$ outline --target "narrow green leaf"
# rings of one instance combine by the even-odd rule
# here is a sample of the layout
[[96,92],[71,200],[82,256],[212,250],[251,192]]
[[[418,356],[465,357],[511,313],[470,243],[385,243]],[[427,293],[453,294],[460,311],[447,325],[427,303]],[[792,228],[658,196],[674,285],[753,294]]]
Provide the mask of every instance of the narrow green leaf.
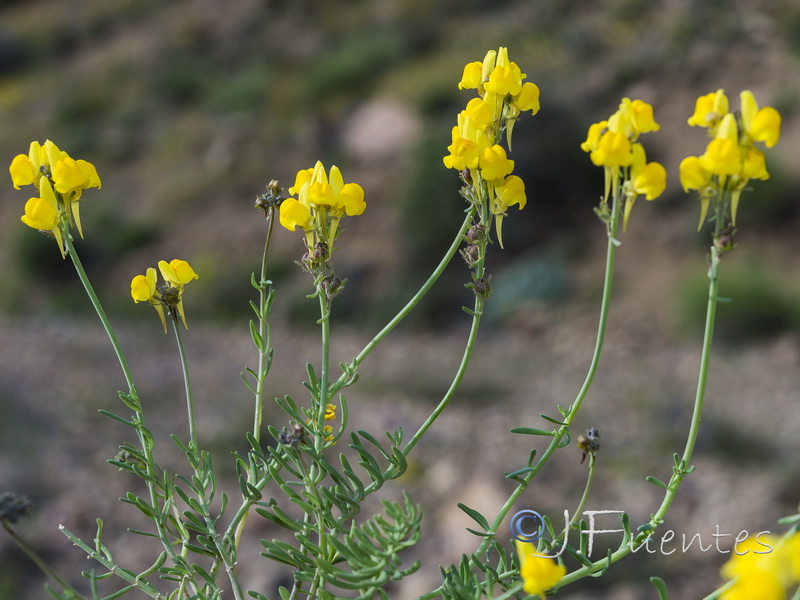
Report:
[[102,409],[98,409],[98,413],[115,420],[120,422],[130,427],[135,428],[136,426],[132,422],[109,411]]
[[652,484],[663,489],[667,490],[668,488],[667,484],[666,484],[657,478],[653,476],[648,475],[645,480]]
[[545,430],[533,428],[523,427],[518,427],[510,430],[511,433],[540,436],[548,436],[552,437],[554,434],[554,430]]
[[668,600],[668,595],[667,588],[665,582],[661,578],[653,576],[649,580],[654,586],[657,590],[659,595],[659,600]]
[[488,530],[490,527],[488,522],[484,516],[476,510],[469,507],[462,503],[458,503],[457,506],[469,516],[485,530]]
[[265,349],[264,341],[262,337],[258,331],[257,327],[254,321],[251,319],[249,323],[251,338],[254,344],[259,351],[263,353]]
[[561,426],[566,425],[566,423],[553,418],[541,413],[539,416],[548,421]]

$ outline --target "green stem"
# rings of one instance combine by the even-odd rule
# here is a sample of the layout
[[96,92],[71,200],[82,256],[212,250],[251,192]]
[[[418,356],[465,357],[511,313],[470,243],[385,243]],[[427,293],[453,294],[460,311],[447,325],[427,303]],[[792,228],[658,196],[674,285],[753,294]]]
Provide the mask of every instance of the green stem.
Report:
[[579,518],[582,513],[588,498],[591,488],[595,471],[596,459],[596,455],[592,452],[589,456],[589,471],[585,488],[582,496],[577,507],[570,520],[566,525],[563,533],[554,540],[554,543],[561,539],[562,536],[567,536],[571,528]]
[[[160,501],[153,482],[158,479],[157,471],[153,454],[153,440],[152,435],[145,425],[144,416],[136,387],[129,367],[115,334],[83,267],[75,248],[69,231],[65,228],[63,235],[65,246],[78,275],[103,326],[108,336],[121,367],[129,389],[130,397],[136,407],[134,422],[141,447],[144,453],[147,475],[145,479],[151,505],[158,514],[153,520],[158,533],[158,537],[171,560],[176,564],[184,561],[176,554],[168,537],[161,512]],[[196,588],[192,582],[192,586],[196,593]]]
[[255,402],[253,434],[256,441],[260,441],[260,437],[263,413],[264,386],[268,362],[269,346],[266,342],[267,326],[265,315],[268,295],[266,279],[267,265],[272,236],[275,212],[274,207],[269,207],[268,212],[268,230],[262,257],[259,284],[259,315],[258,313],[260,339],[266,343],[263,351],[259,351],[256,388],[254,396]]
[[185,351],[179,329],[177,315],[173,315],[172,323],[177,343],[180,359],[184,382],[185,393],[187,405],[187,412],[190,440],[190,444],[189,448],[197,455],[199,449],[195,425],[195,417],[193,400],[190,379]]
[[451,400],[460,384],[467,369],[475,343],[479,327],[484,301],[480,298],[476,298],[474,312],[470,330],[462,358],[453,380],[449,388],[437,406],[404,447],[402,451],[404,456],[407,456],[425,433],[441,414]]
[[[496,533],[506,516],[530,483],[560,446],[588,393],[598,368],[607,326],[615,263],[616,250],[619,243],[616,237],[618,232],[621,210],[621,198],[618,190],[613,196],[611,215],[608,224],[608,236],[604,282],[598,327],[594,351],[586,377],[564,420],[564,424],[556,430],[550,443],[544,452],[533,466],[531,470],[522,477],[524,483],[519,483],[500,510],[488,533]],[[485,536],[475,554],[480,556],[492,542],[493,536]]]
[[410,313],[436,282],[457,252],[463,240],[464,235],[472,222],[476,210],[474,206],[467,213],[466,217],[447,252],[427,280],[411,299],[361,351],[349,364],[347,372],[343,373],[336,382],[332,384],[330,392],[334,396],[338,390],[345,386],[357,368],[380,342]]
[[67,251],[72,261],[81,282],[108,336],[121,367],[129,389],[129,393],[138,401],[138,397],[132,375],[126,359],[119,343],[108,319],[93,288],[83,267],[73,243],[72,238],[68,230],[63,231],[63,237]]
[[86,600],[84,596],[78,592],[54,569],[26,542],[16,533],[10,523],[6,519],[2,519],[2,525],[12,539],[17,545],[36,566],[68,592],[75,598]]
[[[652,528],[646,532],[641,532],[608,557],[566,575],[555,588],[558,589],[570,583],[601,570],[607,565],[616,562],[629,554],[645,542],[654,529],[662,523],[678,491],[683,480],[690,471],[689,466],[698,436],[705,396],[710,359],[718,294],[720,251],[712,245],[710,255],[708,300],[702,350],[695,401],[688,435],[679,468],[675,466],[660,507],[652,516],[649,524]],[[715,236],[724,226],[725,206],[718,202],[715,224]]]

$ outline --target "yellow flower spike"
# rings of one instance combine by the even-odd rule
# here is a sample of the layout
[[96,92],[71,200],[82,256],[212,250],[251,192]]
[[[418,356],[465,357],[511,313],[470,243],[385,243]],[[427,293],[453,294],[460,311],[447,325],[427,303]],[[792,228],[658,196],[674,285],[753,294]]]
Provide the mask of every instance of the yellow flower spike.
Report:
[[483,179],[489,181],[499,180],[510,174],[513,169],[514,161],[508,159],[505,149],[501,146],[497,144],[493,146],[485,148],[480,156],[479,165]]
[[9,169],[13,184],[15,189],[20,189],[20,186],[33,184],[37,178],[37,172],[28,155],[20,154],[13,159]]
[[532,544],[514,540],[520,564],[520,575],[523,580],[523,589],[527,594],[542,596],[549,589],[559,582],[566,573],[566,567],[557,563],[553,559],[540,557],[534,553],[535,549]]
[[481,62],[476,61],[468,64],[464,68],[462,78],[458,85],[459,90],[468,89],[477,89],[483,84],[482,73],[483,66]]

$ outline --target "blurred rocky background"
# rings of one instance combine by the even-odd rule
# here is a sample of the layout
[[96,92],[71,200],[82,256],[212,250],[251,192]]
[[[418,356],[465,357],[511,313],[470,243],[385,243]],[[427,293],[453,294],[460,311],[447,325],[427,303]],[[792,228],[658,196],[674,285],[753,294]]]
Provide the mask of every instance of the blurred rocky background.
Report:
[[[87,192],[79,250],[132,363],[164,464],[183,469],[168,433],[185,436],[181,378],[173,340],[163,335],[153,311],[130,301],[129,279],[160,259],[187,258],[201,276],[186,292],[187,341],[203,445],[210,449],[227,488],[234,491],[232,451],[246,449],[243,433],[252,423],[250,397],[238,373],[256,360],[247,333],[250,272],[257,270],[267,224],[252,202],[272,178],[291,186],[296,172],[320,159],[366,189],[367,212],[346,222],[337,254],[337,273],[349,282],[334,308],[334,363],[351,358],[416,289],[449,244],[463,216],[456,174],[441,165],[457,113],[473,94],[456,89],[463,65],[502,45],[541,91],[541,112],[516,124],[512,157],[528,189],[528,206],[504,222],[505,251],[493,247],[489,264],[495,287],[472,366],[458,396],[414,453],[408,479],[386,488],[384,497],[397,498],[402,485],[425,507],[424,541],[407,556],[423,562],[420,572],[393,590],[392,598],[413,598],[439,583],[439,570],[476,546],[457,501],[492,515],[512,488],[502,474],[523,467],[532,445],[542,451],[543,440],[508,433],[513,426],[542,427],[540,415],[572,401],[583,379],[594,343],[606,235],[592,211],[602,191],[602,173],[579,148],[589,124],[611,115],[623,95],[651,102],[662,130],[643,138],[650,158],[667,166],[670,188],[657,202],[638,201],[619,254],[607,342],[598,377],[576,426],[601,429],[597,479],[587,509],[627,509],[634,523],[646,521],[661,499],[644,476],[670,477],[673,452],[682,450],[693,401],[705,303],[707,232],[695,232],[699,205],[678,186],[677,167],[683,156],[703,153],[705,136],[686,124],[697,96],[724,87],[734,107],[743,88],[784,115],[783,138],[766,156],[771,180],[755,183],[740,205],[738,249],[724,258],[721,294],[735,301],[721,306],[705,416],[695,458],[697,470],[685,483],[665,525],[676,532],[675,554],[637,554],[602,577],[572,585],[558,596],[583,600],[656,598],[648,576],[664,577],[674,599],[701,599],[720,583],[718,571],[739,532],[780,531],[777,518],[797,511],[800,482],[800,367],[800,181],[796,162],[800,149],[800,5],[789,0],[712,1],[352,0],[114,0],[5,0],[0,7],[0,163],[7,164],[33,140],[52,139],[73,156],[96,164],[104,188]],[[123,532],[143,524],[133,509],[116,500],[136,483],[106,463],[131,433],[96,410],[123,410],[115,395],[125,382],[70,264],[61,260],[54,244],[19,222],[28,191],[14,191],[9,178],[0,190],[0,489],[29,495],[35,508],[17,530],[77,586],[87,585],[77,573],[92,566],[56,529],[60,523],[91,540],[97,516],[106,519],[108,542],[124,565],[135,569],[154,559],[146,541]],[[418,312],[365,362],[359,384],[347,391],[353,428],[415,431],[447,388],[467,334],[465,268],[455,260]],[[276,357],[267,395],[303,397],[304,361],[319,361],[309,279],[294,264],[302,251],[300,235],[275,231],[270,275],[279,290],[271,321]],[[556,517],[576,507],[587,473],[576,448],[560,451],[518,504]],[[43,599],[43,576],[0,534],[0,599]],[[259,539],[276,533],[252,518],[242,568],[246,584],[274,598],[287,573],[257,557]],[[680,551],[680,536],[700,534],[708,547],[715,533],[732,534],[709,551]],[[265,420],[279,428],[286,423],[269,402]]]

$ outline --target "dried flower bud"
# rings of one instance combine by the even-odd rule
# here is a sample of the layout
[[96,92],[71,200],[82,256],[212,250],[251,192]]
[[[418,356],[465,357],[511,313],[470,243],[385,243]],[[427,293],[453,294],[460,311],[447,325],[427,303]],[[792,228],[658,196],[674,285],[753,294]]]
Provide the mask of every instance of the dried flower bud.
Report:
[[587,454],[594,455],[599,450],[600,446],[599,438],[600,434],[598,429],[594,427],[591,427],[586,430],[586,434],[579,435],[577,439],[577,445],[582,454],[581,464],[583,463]]
[[474,245],[470,245],[460,251],[460,254],[465,261],[470,268],[477,263],[480,258],[480,250],[478,246]]
[[329,302],[340,293],[344,288],[346,280],[342,280],[335,276],[327,276],[322,279],[321,284],[322,289],[326,296]]
[[283,189],[277,180],[271,180],[267,187],[267,192],[256,197],[255,206],[256,208],[267,211],[270,208],[278,208],[281,202],[284,200]]

